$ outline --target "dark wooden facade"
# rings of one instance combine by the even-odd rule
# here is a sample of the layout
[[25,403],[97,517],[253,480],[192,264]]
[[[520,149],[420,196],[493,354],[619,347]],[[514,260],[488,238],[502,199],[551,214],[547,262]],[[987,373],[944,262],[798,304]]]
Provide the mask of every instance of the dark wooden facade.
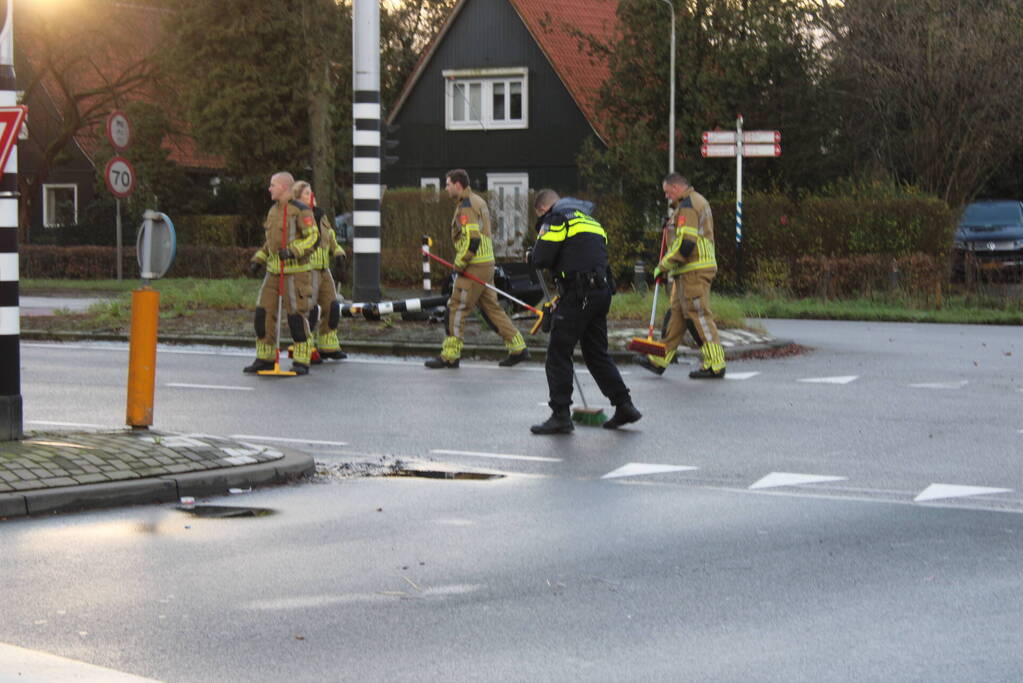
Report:
[[[585,139],[590,138],[600,144],[594,132],[521,19],[507,0],[468,0],[457,15],[411,89],[392,122],[399,125],[397,154],[399,161],[384,172],[384,181],[389,187],[406,186],[419,187],[421,178],[442,178],[445,172],[453,168],[466,168],[475,189],[486,190],[486,173],[528,173],[530,189],[551,187],[563,192],[573,192],[579,188],[580,180],[575,160]],[[445,129],[445,93],[443,71],[447,69],[523,68],[528,69],[528,129],[469,131]]]

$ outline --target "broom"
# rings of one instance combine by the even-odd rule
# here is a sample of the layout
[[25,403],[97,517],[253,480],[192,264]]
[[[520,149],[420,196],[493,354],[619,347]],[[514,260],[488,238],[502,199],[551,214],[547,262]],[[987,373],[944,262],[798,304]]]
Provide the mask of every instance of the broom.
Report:
[[[583,408],[573,408],[572,413],[572,420],[584,426],[601,426],[609,419],[601,408],[589,408],[587,403],[578,377],[573,367],[573,378],[583,404]],[[551,296],[545,279],[542,273],[536,273],[546,300],[551,302]]]
[[[295,371],[285,371],[280,369],[280,333],[284,287],[284,266],[283,259],[278,258],[280,269],[278,288],[278,306],[276,323],[275,346],[275,355],[274,368],[271,370],[260,370],[257,374],[263,376],[278,376],[283,377],[296,375]],[[286,247],[287,229],[287,204],[285,204],[284,213],[284,224],[282,230],[282,249]]]
[[[652,307],[648,330],[648,335],[646,339],[637,337],[630,340],[625,349],[638,353],[652,355],[663,357],[667,355],[667,349],[665,344],[653,341],[654,322],[656,315],[660,277],[655,280],[655,288],[653,294]],[[659,260],[663,259],[666,246],[667,231],[665,227],[662,231],[662,241]]]

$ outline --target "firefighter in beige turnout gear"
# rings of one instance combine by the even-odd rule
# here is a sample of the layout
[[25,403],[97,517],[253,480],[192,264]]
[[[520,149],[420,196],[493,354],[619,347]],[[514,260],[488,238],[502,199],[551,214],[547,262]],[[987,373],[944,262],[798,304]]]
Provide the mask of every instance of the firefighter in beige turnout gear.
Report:
[[[463,342],[463,332],[466,319],[478,304],[484,316],[495,326],[510,354],[498,364],[503,367],[512,366],[528,358],[528,351],[523,337],[500,306],[494,291],[471,279],[460,274],[455,280],[448,306],[447,334],[439,356],[424,363],[429,368],[458,368]],[[493,283],[495,268],[489,210],[484,200],[471,191],[468,174],[461,168],[446,173],[446,191],[457,203],[451,226],[451,234],[456,254],[454,265],[459,272],[465,271],[488,283]]]
[[298,181],[293,188],[294,198],[312,209],[317,222],[318,240],[310,257],[312,302],[308,318],[311,335],[311,362],[315,364],[322,363],[322,358],[341,360],[348,357],[341,348],[338,332],[341,315],[341,304],[330,269],[332,262],[337,262],[339,269],[346,253],[337,241],[335,231],[328,218],[321,209],[316,206],[315,196],[309,183],[305,181]]
[[313,214],[308,206],[292,199],[293,176],[286,172],[278,172],[271,177],[269,191],[274,203],[268,212],[265,224],[265,242],[250,261],[249,269],[255,275],[263,265],[267,269],[258,298],[254,324],[256,335],[256,360],[243,370],[251,373],[273,369],[277,352],[276,343],[279,277],[284,274],[283,308],[294,344],[293,371],[300,375],[308,374],[311,350],[307,317],[311,301],[310,268],[309,259],[318,235]]
[[693,190],[686,178],[677,173],[672,173],[664,178],[662,187],[672,209],[667,228],[672,239],[670,246],[654,271],[654,277],[665,276],[671,280],[671,314],[666,335],[663,340],[668,352],[664,358],[649,354],[638,363],[655,374],[662,374],[675,355],[686,329],[690,332],[701,352],[701,368],[690,373],[690,377],[696,379],[719,379],[725,377],[725,359],[710,303],[710,288],[717,271],[711,208],[705,198]]

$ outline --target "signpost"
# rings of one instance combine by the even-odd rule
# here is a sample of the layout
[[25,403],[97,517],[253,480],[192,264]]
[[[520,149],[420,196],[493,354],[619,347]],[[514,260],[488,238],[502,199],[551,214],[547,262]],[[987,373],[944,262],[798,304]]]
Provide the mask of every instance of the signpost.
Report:
[[756,131],[742,131],[743,116],[739,115],[736,121],[736,131],[705,131],[702,135],[701,155],[706,158],[721,157],[736,157],[736,241],[738,281],[741,289],[743,281],[742,218],[742,158],[747,157],[777,157],[781,155],[781,131],[760,130]]
[[[116,266],[117,280],[122,281],[123,244],[121,220],[120,200],[130,197],[135,187],[135,172],[129,161],[122,156],[116,155],[108,163],[103,173],[108,188],[115,197],[116,211]],[[132,136],[131,122],[123,112],[114,109],[106,119],[106,136],[117,152],[122,151],[130,145]]]

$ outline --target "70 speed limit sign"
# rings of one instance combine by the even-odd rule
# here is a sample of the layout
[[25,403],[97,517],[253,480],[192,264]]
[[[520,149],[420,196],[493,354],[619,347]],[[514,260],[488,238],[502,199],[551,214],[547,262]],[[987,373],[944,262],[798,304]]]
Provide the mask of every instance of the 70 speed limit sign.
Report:
[[128,160],[119,156],[114,156],[106,165],[104,176],[108,188],[115,197],[124,199],[129,198],[135,187],[135,174],[133,168]]

